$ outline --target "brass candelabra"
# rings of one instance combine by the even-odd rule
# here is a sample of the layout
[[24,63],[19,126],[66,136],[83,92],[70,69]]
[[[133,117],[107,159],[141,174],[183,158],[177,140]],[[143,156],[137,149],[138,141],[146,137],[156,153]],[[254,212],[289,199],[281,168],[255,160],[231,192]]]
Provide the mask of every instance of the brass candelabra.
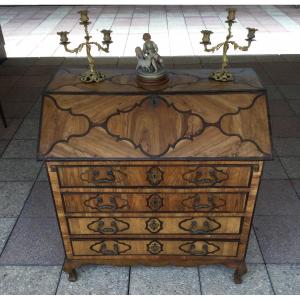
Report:
[[233,36],[231,32],[232,25],[237,22],[235,20],[236,9],[230,8],[227,9],[228,13],[227,20],[225,21],[228,25],[228,33],[225,42],[217,44],[217,45],[209,49],[207,46],[211,44],[210,37],[213,32],[209,30],[202,30],[201,32],[203,35],[201,44],[203,44],[206,52],[214,52],[218,50],[223,46],[223,50],[222,65],[221,70],[214,72],[210,74],[209,78],[218,81],[222,81],[224,82],[233,80],[233,76],[226,68],[229,64],[227,53],[230,44],[234,46],[234,50],[238,49],[242,51],[247,51],[251,45],[252,41],[255,41],[255,33],[258,29],[252,28],[247,27],[248,33],[246,41],[249,43],[245,46],[239,46],[236,42],[231,40]]
[[74,53],[78,54],[83,48],[85,45],[86,49],[87,57],[89,66],[89,70],[88,70],[80,75],[81,81],[89,83],[94,82],[98,82],[102,81],[105,77],[103,73],[96,71],[95,66],[95,60],[91,54],[91,46],[96,45],[100,53],[101,50],[107,53],[109,52],[109,46],[112,42],[111,35],[112,31],[103,29],[101,32],[103,35],[103,39],[102,43],[106,47],[102,47],[99,43],[89,41],[93,37],[89,35],[88,26],[91,22],[89,21],[88,12],[87,10],[79,11],[80,15],[80,24],[84,26],[85,36],[85,42],[81,43],[78,47],[73,49],[73,50],[68,48],[69,41],[68,36],[69,32],[65,31],[57,32],[60,37],[60,44],[64,46],[64,47],[67,52]]

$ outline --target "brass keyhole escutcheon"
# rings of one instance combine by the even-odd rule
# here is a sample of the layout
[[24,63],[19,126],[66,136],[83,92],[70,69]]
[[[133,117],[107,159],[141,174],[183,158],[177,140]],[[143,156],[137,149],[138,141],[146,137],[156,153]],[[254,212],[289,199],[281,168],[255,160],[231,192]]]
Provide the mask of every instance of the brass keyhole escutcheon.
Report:
[[162,170],[158,167],[151,167],[147,172],[147,179],[150,184],[156,186],[160,184],[163,179],[163,174]]

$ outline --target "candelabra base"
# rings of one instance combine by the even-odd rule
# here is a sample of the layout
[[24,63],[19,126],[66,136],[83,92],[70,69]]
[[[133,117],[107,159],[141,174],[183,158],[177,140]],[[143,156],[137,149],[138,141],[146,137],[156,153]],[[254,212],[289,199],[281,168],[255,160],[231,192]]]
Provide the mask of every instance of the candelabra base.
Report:
[[92,71],[88,70],[80,75],[80,80],[87,83],[98,82],[103,81],[106,77],[103,73],[95,71]]
[[221,70],[221,71],[214,72],[209,75],[209,79],[215,80],[218,81],[226,82],[229,81],[233,81],[234,79],[233,75],[229,72],[225,70]]

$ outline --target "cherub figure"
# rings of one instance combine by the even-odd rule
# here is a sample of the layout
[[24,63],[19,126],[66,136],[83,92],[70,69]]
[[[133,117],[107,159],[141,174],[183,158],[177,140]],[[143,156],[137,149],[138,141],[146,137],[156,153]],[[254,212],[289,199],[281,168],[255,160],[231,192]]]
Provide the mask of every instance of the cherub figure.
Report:
[[160,70],[164,68],[163,63],[163,61],[161,57],[158,53],[158,48],[155,42],[151,41],[151,35],[148,33],[144,33],[143,36],[143,40],[145,41],[143,46],[143,50],[142,51],[140,47],[135,48],[137,59],[138,59],[137,70],[140,69],[145,72],[156,73]]

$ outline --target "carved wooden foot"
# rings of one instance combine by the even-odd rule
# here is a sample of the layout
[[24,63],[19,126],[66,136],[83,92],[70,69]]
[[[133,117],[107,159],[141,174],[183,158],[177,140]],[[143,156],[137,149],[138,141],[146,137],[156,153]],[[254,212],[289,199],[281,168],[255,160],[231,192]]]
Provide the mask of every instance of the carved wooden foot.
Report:
[[68,280],[71,282],[75,282],[77,280],[77,276],[76,267],[78,267],[78,264],[77,264],[73,261],[66,259],[63,268],[64,272],[66,272],[69,276],[68,275]]
[[245,262],[241,262],[241,263],[236,269],[234,273],[234,282],[237,284],[241,284],[242,282],[242,277],[246,272],[247,274],[247,268]]
[[75,269],[73,269],[69,272],[68,273],[68,279],[70,282],[74,282],[77,281],[77,273]]

